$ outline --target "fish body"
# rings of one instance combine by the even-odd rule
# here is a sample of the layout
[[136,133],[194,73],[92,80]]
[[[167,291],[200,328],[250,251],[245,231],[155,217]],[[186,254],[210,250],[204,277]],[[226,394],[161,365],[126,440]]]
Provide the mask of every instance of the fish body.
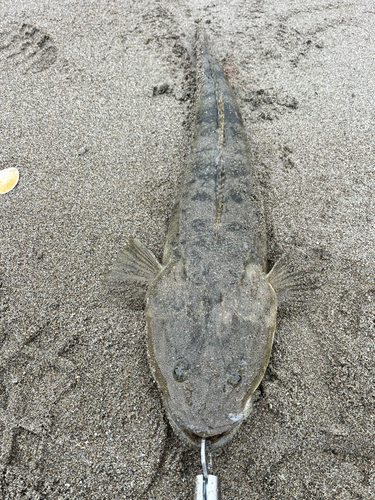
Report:
[[131,240],[121,254],[119,267],[127,279],[147,283],[146,310],[148,354],[153,375],[162,394],[170,422],[177,433],[190,444],[199,445],[203,437],[209,440],[214,448],[225,444],[239,427],[250,411],[252,395],[263,377],[270,357],[276,324],[277,298],[271,279],[281,273],[266,274],[266,239],[260,203],[257,194],[254,171],[249,158],[248,145],[241,117],[226,79],[204,44],[201,49],[200,95],[195,136],[180,198],[173,210],[161,265],[137,240]]

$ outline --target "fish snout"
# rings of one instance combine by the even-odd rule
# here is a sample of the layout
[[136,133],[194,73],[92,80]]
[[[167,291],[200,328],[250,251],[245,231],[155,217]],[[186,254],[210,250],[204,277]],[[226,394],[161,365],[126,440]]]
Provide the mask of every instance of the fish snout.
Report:
[[237,415],[229,414],[227,419],[232,421],[222,425],[207,425],[203,423],[192,425],[188,425],[179,419],[174,422],[178,427],[185,439],[187,438],[191,444],[200,446],[202,438],[206,439],[210,444],[212,446],[216,448],[221,446],[234,434],[241,424],[243,419],[243,414]]

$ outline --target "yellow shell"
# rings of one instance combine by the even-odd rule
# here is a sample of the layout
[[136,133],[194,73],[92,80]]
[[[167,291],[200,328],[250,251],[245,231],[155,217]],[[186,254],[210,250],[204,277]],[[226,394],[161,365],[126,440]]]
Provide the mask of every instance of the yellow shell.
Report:
[[10,191],[15,187],[18,182],[19,177],[19,173],[17,168],[8,168],[0,171],[0,194],[4,194]]

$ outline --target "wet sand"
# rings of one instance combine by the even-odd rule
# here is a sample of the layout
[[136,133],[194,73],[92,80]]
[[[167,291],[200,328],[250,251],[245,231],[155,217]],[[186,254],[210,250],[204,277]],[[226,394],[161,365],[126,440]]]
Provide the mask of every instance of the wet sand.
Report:
[[265,378],[256,392],[252,414],[232,441],[213,455],[210,471],[221,478],[224,500],[314,499],[369,500],[375,497],[374,421],[375,323],[374,136],[375,10],[372,2],[274,1],[183,2],[158,1],[118,2],[110,0],[74,2],[3,1],[0,10],[0,168],[17,167],[21,175],[15,190],[0,197],[0,362],[1,489],[3,499],[194,499],[194,476],[200,473],[199,452],[182,444],[169,426],[147,363],[144,312],[128,308],[121,296],[109,292],[105,278],[117,252],[129,236],[138,237],[160,258],[169,218],[190,147],[194,120],[194,32],[202,25],[210,37],[212,51],[230,81],[242,113],[264,201],[270,262],[284,253],[302,256],[295,264],[299,272],[305,271],[304,287],[281,306],[272,357]]

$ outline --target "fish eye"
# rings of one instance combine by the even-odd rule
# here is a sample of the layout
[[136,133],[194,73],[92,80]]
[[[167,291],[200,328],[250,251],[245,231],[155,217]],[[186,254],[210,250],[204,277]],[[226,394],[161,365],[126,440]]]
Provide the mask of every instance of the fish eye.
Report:
[[177,382],[181,382],[185,381],[188,377],[188,374],[190,366],[187,360],[183,359],[176,362],[173,372],[174,377]]
[[241,382],[242,378],[241,368],[236,364],[232,364],[228,366],[227,371],[227,382],[234,387],[238,385]]

